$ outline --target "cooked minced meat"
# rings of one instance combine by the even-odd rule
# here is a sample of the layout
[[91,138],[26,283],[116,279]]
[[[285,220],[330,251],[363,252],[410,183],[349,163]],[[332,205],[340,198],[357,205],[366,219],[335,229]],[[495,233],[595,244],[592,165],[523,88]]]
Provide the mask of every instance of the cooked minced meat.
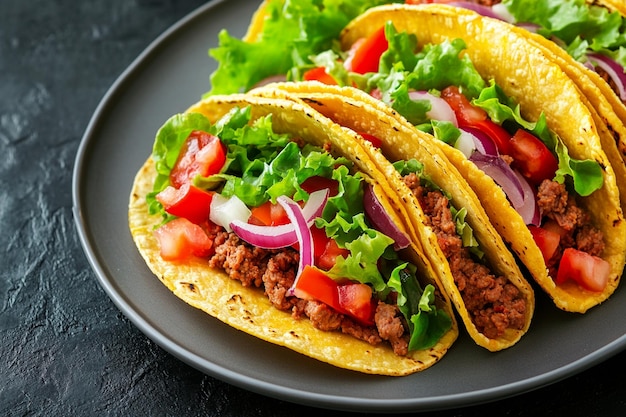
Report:
[[448,199],[438,190],[430,190],[420,184],[419,177],[412,173],[404,177],[404,182],[411,190],[418,200],[431,228],[436,233],[439,245],[449,264],[453,278],[458,289],[472,321],[479,332],[492,339],[500,336],[508,329],[522,329],[525,324],[526,303],[519,289],[505,278],[493,275],[488,267],[474,260],[469,250],[462,245],[462,241],[456,232],[456,226],[449,205]]
[[367,326],[357,322],[349,317],[335,311],[324,303],[312,300],[303,300],[289,295],[288,290],[293,284],[299,260],[299,253],[291,248],[272,250],[260,249],[246,243],[232,233],[228,233],[219,227],[209,226],[207,233],[214,243],[215,253],[209,260],[209,267],[222,269],[233,279],[241,281],[242,285],[262,288],[275,308],[285,311],[291,310],[293,319],[309,318],[314,327],[324,331],[339,331],[374,345],[380,344],[384,340],[388,341],[396,354],[405,356],[408,352],[408,330],[397,307],[379,301],[376,312],[374,326]]

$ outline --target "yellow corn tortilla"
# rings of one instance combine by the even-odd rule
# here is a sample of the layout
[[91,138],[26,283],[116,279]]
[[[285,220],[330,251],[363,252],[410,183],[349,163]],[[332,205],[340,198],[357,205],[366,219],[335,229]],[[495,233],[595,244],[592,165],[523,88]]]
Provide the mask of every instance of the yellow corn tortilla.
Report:
[[587,0],[587,3],[602,6],[612,11],[616,11],[622,14],[622,15],[626,15],[626,3],[622,0]]
[[[414,240],[422,242],[425,252],[445,289],[459,313],[468,333],[477,344],[491,351],[498,351],[514,345],[529,329],[534,311],[534,292],[522,274],[515,260],[490,222],[478,199],[459,173],[440,150],[430,145],[431,138],[426,134],[390,116],[387,108],[383,111],[377,108],[381,103],[361,91],[349,88],[313,83],[276,83],[250,92],[272,97],[297,97],[327,117],[352,130],[355,141],[361,141],[367,152],[375,162],[379,173],[375,179],[380,182],[387,181],[390,188],[402,197],[416,232]],[[425,174],[450,195],[452,203],[458,208],[466,208],[468,212],[466,219],[485,253],[486,262],[494,274],[504,276],[520,290],[526,304],[525,325],[522,329],[508,329],[500,338],[492,339],[479,332],[471,318],[455,283],[448,263],[438,243],[436,234],[427,224],[427,219],[416,198],[406,186],[390,162],[410,159],[414,158],[424,164]],[[380,152],[354,132],[368,133],[382,140]]]
[[[545,57],[558,65],[562,70],[574,83],[580,91],[580,100],[587,106],[597,128],[603,150],[609,160],[614,171],[620,196],[622,211],[626,211],[626,106],[604,79],[597,73],[574,59],[564,50],[560,46],[538,34],[530,32],[520,27],[490,18],[490,24],[495,28],[500,27],[504,30],[509,30],[525,38],[535,47],[542,51]],[[461,8],[455,9],[459,14],[474,15],[472,11]],[[626,3],[622,3],[623,7],[626,7]]]
[[593,225],[603,232],[606,246],[602,256],[610,265],[609,283],[603,292],[590,292],[571,282],[557,287],[549,274],[540,251],[523,221],[509,203],[501,189],[459,151],[438,141],[433,141],[433,145],[440,148],[468,182],[477,195],[496,229],[525,266],[538,284],[554,301],[555,305],[564,310],[583,313],[605,300],[616,290],[623,271],[626,253],[626,225],[620,205],[620,196],[615,173],[603,148],[592,113],[586,106],[579,88],[552,59],[548,52],[537,47],[518,32],[506,29],[495,21],[472,13],[460,13],[457,8],[436,4],[415,6],[402,5],[384,6],[371,9],[353,21],[345,29],[340,40],[345,51],[357,40],[367,36],[391,19],[398,30],[416,34],[420,45],[462,38],[467,46],[465,51],[485,79],[494,79],[507,95],[514,98],[521,106],[523,116],[529,120],[536,120],[543,111],[549,128],[560,136],[573,158],[596,160],[602,168],[604,175],[604,186],[590,196],[580,199],[580,206],[590,213]]
[[[157,241],[153,235],[154,229],[162,220],[160,216],[150,216],[145,197],[152,190],[156,173],[152,159],[148,159],[136,176],[129,203],[129,226],[135,243],[150,269],[177,297],[229,325],[257,337],[338,367],[370,374],[401,376],[424,370],[439,361],[458,337],[458,327],[450,301],[439,289],[433,273],[425,259],[420,246],[415,244],[403,251],[403,256],[418,267],[418,277],[423,278],[422,285],[433,283],[440,295],[437,299],[438,306],[446,311],[452,320],[452,328],[430,349],[410,352],[408,356],[397,356],[387,344],[375,346],[338,332],[326,332],[315,329],[307,319],[295,320],[289,312],[280,311],[273,307],[261,289],[247,288],[220,271],[208,267],[205,259],[194,259],[184,263],[172,263],[161,260]],[[308,142],[320,145],[330,143],[333,149],[367,167],[366,178],[375,165],[345,138],[345,130],[306,107],[298,105],[292,101],[255,98],[243,95],[213,96],[193,106],[187,111],[202,113],[214,123],[233,108],[251,106],[253,119],[272,113],[274,131],[281,133],[289,133]],[[375,192],[401,230],[408,231],[401,214],[393,208],[400,203],[393,196],[389,198],[381,186],[373,182]]]

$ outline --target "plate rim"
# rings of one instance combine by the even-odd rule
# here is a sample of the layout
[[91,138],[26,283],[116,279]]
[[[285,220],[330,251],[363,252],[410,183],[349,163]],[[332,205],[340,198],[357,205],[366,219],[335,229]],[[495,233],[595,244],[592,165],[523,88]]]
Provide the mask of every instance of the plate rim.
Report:
[[199,6],[169,27],[147,45],[117,77],[102,97],[92,115],[81,139],[74,161],[72,180],[72,211],[81,246],[100,285],[119,310],[146,336],[166,351],[185,363],[204,373],[241,388],[274,398],[321,408],[355,411],[395,412],[441,410],[476,405],[505,399],[535,390],[558,382],[592,367],[604,361],[626,349],[626,334],[575,361],[545,373],[504,385],[462,393],[428,397],[397,399],[372,399],[315,393],[265,381],[233,371],[191,352],[150,324],[144,316],[130,305],[125,296],[117,291],[101,262],[94,246],[88,221],[83,214],[83,182],[82,177],[93,139],[123,86],[128,83],[141,71],[147,60],[188,25],[229,0],[214,0]]

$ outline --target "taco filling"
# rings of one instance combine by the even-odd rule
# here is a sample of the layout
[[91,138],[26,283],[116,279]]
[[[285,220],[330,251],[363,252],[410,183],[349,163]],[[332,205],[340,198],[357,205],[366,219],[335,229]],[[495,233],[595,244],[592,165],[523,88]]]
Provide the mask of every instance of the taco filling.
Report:
[[411,244],[405,232],[398,226],[371,180],[356,170],[352,162],[344,157],[334,156],[331,144],[319,147],[287,134],[274,133],[271,114],[251,121],[249,108],[235,108],[215,124],[199,113],[190,113],[174,116],[160,129],[155,142],[153,156],[158,174],[154,183],[154,191],[147,196],[151,214],[162,214],[164,222],[153,232],[159,242],[161,259],[174,264],[184,263],[191,257],[201,257],[208,261],[207,267],[224,271],[231,279],[240,281],[243,286],[256,288],[268,298],[275,309],[290,312],[295,321],[306,317],[319,330],[341,332],[375,345],[388,343],[397,355],[432,347],[453,326],[451,317],[435,304],[436,288],[431,284],[423,285],[414,265],[400,258],[399,253]]
[[[571,158],[564,143],[548,129],[543,115],[535,122],[529,122],[521,116],[519,106],[492,81],[485,81],[464,53],[465,43],[460,39],[427,45],[417,51],[417,39],[414,34],[398,33],[390,21],[367,38],[356,42],[348,52],[329,50],[311,58],[316,67],[306,66],[293,69],[304,80],[316,80],[324,83],[355,86],[389,105],[417,128],[431,134],[440,141],[461,151],[465,157],[493,179],[505,192],[509,201],[524,220],[539,247],[557,285],[572,279],[587,290],[601,292],[608,283],[610,267],[601,257],[604,246],[602,232],[592,224],[590,215],[580,208],[577,199],[587,196],[603,186],[602,169],[596,161]],[[359,60],[355,69],[354,57],[367,57]]]
[[[626,103],[626,18],[608,2],[599,1],[592,4],[584,0],[472,0],[453,2],[451,5],[472,10],[484,16],[502,20],[543,36],[558,45],[575,59],[596,72],[609,84],[615,93],[622,101]],[[408,4],[439,3],[451,3],[445,0],[407,0]],[[625,7],[621,2],[622,11]]]
[[[436,234],[437,242],[449,264],[452,277],[459,291],[468,314],[477,331],[490,339],[496,339],[502,336],[507,329],[522,330],[527,324],[527,311],[526,299],[519,289],[504,276],[496,276],[485,263],[481,262],[482,254],[467,225],[464,221],[465,211],[460,211],[453,207],[444,192],[416,173],[403,168],[407,164],[403,161],[394,164],[403,176],[403,181],[419,203],[426,217],[427,224]],[[408,163],[415,164],[415,160]]]

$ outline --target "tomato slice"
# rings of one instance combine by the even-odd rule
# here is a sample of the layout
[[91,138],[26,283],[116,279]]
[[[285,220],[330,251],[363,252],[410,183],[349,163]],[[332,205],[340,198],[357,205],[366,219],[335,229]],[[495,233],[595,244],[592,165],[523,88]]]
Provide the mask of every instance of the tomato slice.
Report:
[[605,289],[609,279],[610,269],[608,262],[600,258],[578,250],[573,248],[566,248],[563,253],[555,282],[558,285],[568,281],[573,280],[585,289],[595,292],[600,292]]
[[343,310],[347,311],[349,315],[356,319],[360,322],[367,325],[373,325],[374,323],[375,305],[372,299],[372,290],[368,285],[359,283],[349,283],[351,284],[340,285],[338,288],[338,295],[339,303]]
[[331,85],[337,85],[336,81],[331,75],[327,73],[325,67],[317,67],[306,71],[303,75],[303,79],[306,81],[318,81],[324,84]]
[[339,182],[337,180],[320,176],[314,176],[308,178],[300,185],[303,190],[310,194],[317,191],[325,189],[329,189],[329,198],[338,195]]
[[483,109],[473,106],[467,98],[462,94],[457,86],[450,86],[441,91],[441,96],[451,107],[455,113],[458,121],[459,127],[467,127],[477,129],[488,135],[494,142],[500,154],[510,155],[510,143],[511,135],[501,126],[493,122],[488,118],[488,114]]
[[[314,265],[321,268],[319,264],[319,258],[323,255],[327,245],[330,240],[330,238],[326,236],[326,232],[323,228],[319,228],[314,225],[310,228],[313,240],[314,254]],[[300,245],[293,245],[296,246]]]
[[192,256],[205,257],[210,255],[213,251],[213,243],[208,237],[203,229],[198,225],[193,223],[183,217],[172,220],[157,229],[154,234],[158,241],[161,258],[167,261],[183,261]]
[[487,114],[483,109],[473,106],[467,98],[462,94],[457,86],[448,86],[441,91],[441,97],[448,103],[455,113],[456,116],[459,123],[472,124],[482,121],[487,120]]
[[337,311],[342,312],[341,306],[339,303],[338,284],[322,271],[312,266],[308,265],[303,268],[296,284],[296,290],[302,294],[326,304]]
[[372,291],[370,287],[365,284],[355,283],[344,284],[340,285],[322,271],[315,267],[308,265],[304,268],[296,284],[296,289],[301,295],[324,303],[340,313],[350,316],[366,325],[372,325],[375,311],[375,304],[372,298]]
[[510,155],[514,160],[513,164],[525,178],[536,185],[540,184],[544,180],[553,178],[558,167],[558,161],[552,153],[543,142],[532,134],[522,129],[518,129],[511,139],[510,144],[511,151]]
[[554,257],[560,243],[561,235],[557,232],[546,228],[530,225],[528,227],[532,235],[535,242],[541,251],[546,264]]
[[226,161],[226,149],[218,137],[202,131],[192,131],[181,148],[178,158],[170,173],[170,182],[175,188],[179,188],[184,184],[192,181],[197,175],[206,176],[212,175],[220,172]]
[[376,148],[381,148],[382,144],[382,140],[375,136],[364,132],[356,132],[364,139],[369,142]]
[[378,72],[380,58],[384,52],[388,49],[388,42],[385,36],[384,25],[362,41],[354,44],[348,54],[348,58],[345,63],[348,70],[361,74],[372,72]]
[[178,189],[168,186],[155,197],[163,206],[166,212],[172,215],[185,218],[196,224],[204,223],[209,217],[210,206],[213,194],[196,187],[189,183],[185,183]]
[[251,208],[251,216],[248,223],[267,226],[274,226],[288,224],[290,221],[287,214],[282,206],[278,204],[273,204],[270,200],[261,205],[253,208]]
[[[465,126],[475,128],[486,133],[491,138],[496,145],[499,153],[503,155],[511,155],[510,143],[511,135],[501,126],[493,122],[489,119],[484,120],[473,124],[469,124]],[[460,127],[464,127],[461,123]]]
[[327,241],[321,254],[316,260],[316,266],[324,270],[329,270],[336,264],[336,260],[339,255],[345,259],[350,254],[349,250],[344,248],[340,248],[337,243],[334,239],[327,238]]

